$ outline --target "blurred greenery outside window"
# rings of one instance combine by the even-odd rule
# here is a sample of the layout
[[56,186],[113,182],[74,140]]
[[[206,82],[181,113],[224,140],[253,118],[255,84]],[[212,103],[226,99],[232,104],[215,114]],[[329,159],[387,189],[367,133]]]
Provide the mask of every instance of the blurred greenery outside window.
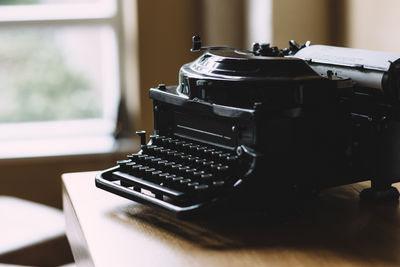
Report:
[[[91,129],[96,131],[95,135],[112,135],[115,125],[119,95],[118,31],[117,26],[118,6],[116,0],[0,0],[0,138],[10,139],[10,135],[21,136],[21,129],[26,132],[26,138],[34,137],[29,135],[30,129],[19,127],[23,125],[29,125],[34,133],[41,131],[31,127],[41,127],[41,123],[46,123],[47,132],[54,130],[55,134],[68,135],[72,132],[76,133],[83,129],[84,135],[90,135]],[[88,121],[71,130],[67,128],[64,134],[58,126],[61,121]],[[12,126],[17,126],[18,133],[13,134]],[[50,122],[58,122],[57,126],[52,127]]]

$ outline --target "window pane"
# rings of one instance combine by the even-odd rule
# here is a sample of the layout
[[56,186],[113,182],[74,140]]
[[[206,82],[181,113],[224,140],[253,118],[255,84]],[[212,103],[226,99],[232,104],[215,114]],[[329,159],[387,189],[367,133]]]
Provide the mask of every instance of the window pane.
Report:
[[92,3],[102,1],[100,0],[1,0],[0,3],[0,5],[24,5],[43,4],[61,4],[80,3]]
[[109,112],[116,109],[117,89],[116,64],[116,49],[114,37],[112,30],[105,26],[84,27],[80,26],[71,26],[69,27],[9,27],[0,31],[0,123],[41,121],[107,118],[113,117]]

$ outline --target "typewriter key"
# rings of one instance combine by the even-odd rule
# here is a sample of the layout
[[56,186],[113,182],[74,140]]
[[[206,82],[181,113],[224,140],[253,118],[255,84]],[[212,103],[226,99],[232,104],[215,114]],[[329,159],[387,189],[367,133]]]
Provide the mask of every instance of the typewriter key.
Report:
[[173,175],[166,173],[166,175],[162,175],[161,179],[161,183],[162,182],[164,186],[170,186],[172,184],[173,178],[177,177],[175,176],[177,175],[171,174]]
[[190,190],[193,190],[195,186],[199,185],[199,182],[191,182],[187,184],[187,188]]
[[154,148],[158,147],[154,145],[146,145],[148,146],[143,146],[142,149],[144,153],[149,154],[153,153]]
[[139,168],[143,167],[143,165],[139,164],[131,166],[130,174],[131,172],[131,174],[136,176],[139,175]]
[[180,184],[180,181],[184,179],[182,176],[175,176],[177,177],[173,177],[172,180],[173,185],[175,186]]
[[116,162],[118,166],[119,165],[120,166],[120,170],[123,171],[127,171],[129,170],[129,166],[127,166],[127,163],[133,162],[129,159],[127,160],[120,160]]
[[157,170],[154,168],[148,168],[144,170],[144,178],[151,178],[152,171],[153,172]]
[[181,175],[185,175],[187,170],[191,169],[190,168],[189,166],[182,166],[178,168],[177,172]]
[[127,158],[133,160],[134,162],[137,158],[139,154],[135,153],[134,153],[127,155]]
[[171,173],[179,174],[179,171],[178,171],[181,166],[182,168],[182,164],[175,164],[170,166]]
[[153,156],[148,156],[144,158],[143,161],[143,162],[147,163],[151,163],[149,162],[156,157]]
[[222,181],[218,180],[220,181],[213,181],[212,185],[213,185],[214,188],[221,188],[226,184],[224,183],[226,182]]
[[147,166],[142,166],[144,167],[140,167],[138,170],[138,175],[142,176],[139,178],[141,178],[145,177],[145,173],[148,168],[149,170],[149,167]]
[[205,174],[205,172],[203,171],[196,171],[192,173],[192,177],[195,181],[196,180],[200,178],[202,177],[200,176]]
[[200,185],[196,185],[194,188],[194,190],[198,193],[203,193],[207,191],[208,191],[209,187],[207,184],[198,184]]
[[157,167],[160,161],[162,161],[162,159],[160,158],[154,158],[150,160],[149,165],[153,167]]
[[207,161],[206,159],[196,159],[195,162],[196,165],[199,166],[203,164],[203,163]]
[[193,173],[197,171],[197,169],[193,168],[191,168],[187,166],[186,170],[184,170],[185,176],[187,177],[191,177]]
[[183,179],[179,181],[179,188],[181,189],[185,188],[188,184],[192,182],[191,179]]
[[142,163],[143,163],[145,158],[149,156],[150,155],[144,154],[139,154],[137,157],[137,162]]
[[160,151],[164,149],[164,147],[157,147],[153,149],[154,155],[161,156],[162,154]]
[[207,183],[205,182],[210,182],[214,177],[214,175],[210,173],[206,174],[202,174],[200,175],[200,179],[201,181]]
[[161,181],[160,176],[160,174],[164,173],[163,172],[159,170],[155,170],[155,172],[154,170],[148,178],[149,181],[152,181],[157,183],[161,182],[160,179]]

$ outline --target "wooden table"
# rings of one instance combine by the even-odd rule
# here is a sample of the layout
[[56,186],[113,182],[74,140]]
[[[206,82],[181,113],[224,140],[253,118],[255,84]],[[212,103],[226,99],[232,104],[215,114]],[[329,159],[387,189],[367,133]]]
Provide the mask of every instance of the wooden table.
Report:
[[94,184],[95,172],[63,174],[63,195],[64,211],[67,222],[67,234],[78,266],[250,266],[400,266],[400,210],[397,202],[384,204],[360,203],[358,199],[358,192],[369,184],[362,183],[326,190],[318,198],[298,206],[294,216],[285,216],[279,219],[273,219],[264,213],[234,215],[218,218],[205,218],[192,221],[182,221],[157,210],[122,198],[96,188]]

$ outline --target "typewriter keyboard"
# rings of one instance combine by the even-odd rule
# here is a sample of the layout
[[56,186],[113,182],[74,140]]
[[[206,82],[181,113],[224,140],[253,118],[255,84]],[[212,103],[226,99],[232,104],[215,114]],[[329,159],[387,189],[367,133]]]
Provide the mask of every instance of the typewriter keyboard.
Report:
[[148,145],[142,146],[142,150],[138,153],[128,155],[126,159],[117,161],[119,168],[112,172],[112,182],[133,191],[167,202],[183,206],[201,202],[223,192],[233,186],[237,179],[238,163],[238,156],[232,151],[206,145],[174,137],[174,138],[156,135],[153,135]]

